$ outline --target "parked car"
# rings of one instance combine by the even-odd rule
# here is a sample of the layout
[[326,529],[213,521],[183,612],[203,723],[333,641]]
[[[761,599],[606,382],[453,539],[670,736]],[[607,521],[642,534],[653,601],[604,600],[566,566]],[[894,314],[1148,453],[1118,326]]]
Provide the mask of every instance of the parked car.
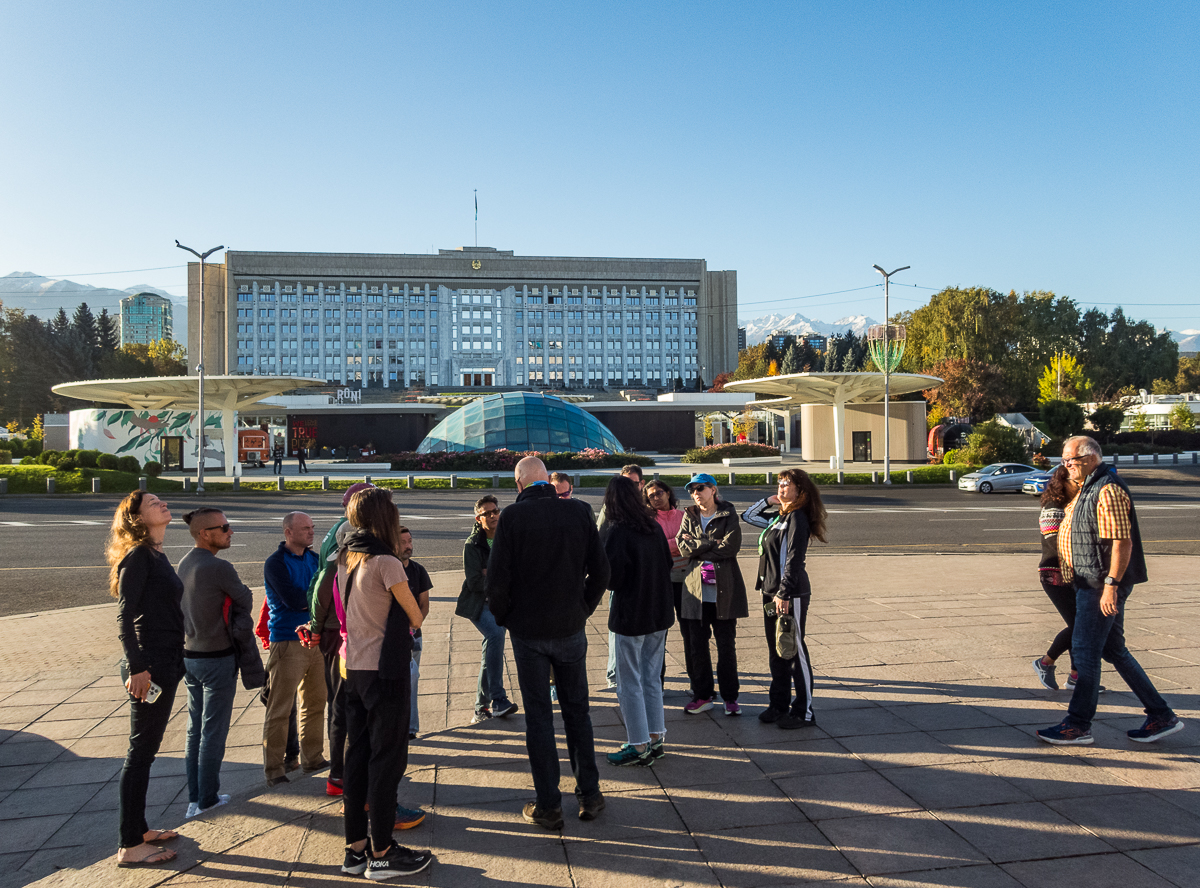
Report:
[[959,479],[959,490],[976,491],[983,493],[1008,490],[1020,491],[1026,479],[1034,474],[1038,474],[1042,471],[1030,465],[1007,463],[989,465],[975,472],[970,473]]
[[1027,477],[1023,484],[1021,489],[1023,493],[1039,496],[1043,493],[1048,482],[1054,471],[1041,471],[1034,475]]

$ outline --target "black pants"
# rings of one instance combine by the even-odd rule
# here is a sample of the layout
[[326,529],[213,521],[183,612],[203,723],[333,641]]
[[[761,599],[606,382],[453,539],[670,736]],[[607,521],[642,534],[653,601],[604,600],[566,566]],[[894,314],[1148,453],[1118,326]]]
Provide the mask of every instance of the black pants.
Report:
[[702,619],[681,619],[681,630],[685,643],[685,648],[690,647],[692,667],[689,671],[693,699],[711,699],[714,694],[713,672],[709,646],[709,637],[715,637],[717,652],[717,684],[724,702],[736,702],[740,689],[735,641],[737,623],[736,619],[716,619],[716,603],[706,602],[702,606]]
[[273,474],[282,474],[282,457],[275,457],[273,465]]
[[[1052,585],[1043,576],[1041,583],[1044,591],[1064,621],[1065,627],[1056,635],[1045,655],[1054,660],[1070,649],[1076,614],[1076,592],[1072,584]],[[1074,662],[1072,657],[1072,671],[1074,671]]]
[[152,671],[152,680],[162,688],[162,694],[152,703],[130,700],[130,731],[129,746],[119,782],[119,848],[129,848],[142,844],[149,828],[145,818],[146,799],[151,769],[171,716],[176,693],[182,674],[169,678],[165,670]]
[[368,837],[368,826],[373,849],[380,853],[391,844],[395,821],[397,789],[407,767],[410,714],[410,679],[406,674],[401,680],[381,680],[376,671],[349,671],[342,689],[346,707],[347,743],[343,780],[346,842],[351,845]]
[[[765,634],[767,639],[769,668],[772,678],[769,690],[769,704],[771,708],[781,712],[786,712],[809,721],[813,718],[812,702],[813,686],[813,676],[805,639],[806,620],[810,597],[805,596],[791,601],[792,612],[795,617],[798,637],[797,655],[788,661],[778,656],[776,644],[777,616],[765,615]],[[796,694],[794,701],[792,697],[793,684]]]
[[298,457],[298,473],[308,473],[305,457],[301,453]]
[[344,681],[340,672],[341,660],[336,650],[331,654],[324,654],[325,677],[327,688],[327,726],[330,748],[330,779],[342,780],[344,771],[346,740],[346,714],[344,690]]
[[[693,671],[692,656],[688,633],[684,631],[681,613],[683,582],[672,582],[674,608],[677,622],[683,643],[683,648],[685,671],[690,681]],[[662,674],[665,683],[666,661],[665,656]]]

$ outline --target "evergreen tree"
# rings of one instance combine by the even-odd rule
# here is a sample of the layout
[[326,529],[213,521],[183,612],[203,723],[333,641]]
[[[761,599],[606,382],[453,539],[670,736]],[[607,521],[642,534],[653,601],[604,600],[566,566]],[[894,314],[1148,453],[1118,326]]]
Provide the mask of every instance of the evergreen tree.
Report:
[[98,348],[101,358],[115,351],[119,345],[118,317],[108,315],[107,308],[102,308],[96,322],[96,331]]
[[801,372],[801,352],[794,340],[785,352],[781,365],[780,372],[784,375],[792,374]]
[[49,324],[50,329],[52,334],[56,336],[65,336],[70,329],[70,323],[67,315],[64,309],[60,306],[58,312]]
[[820,356],[807,341],[803,341],[800,346],[799,361],[800,369],[796,372],[811,372],[819,369]]

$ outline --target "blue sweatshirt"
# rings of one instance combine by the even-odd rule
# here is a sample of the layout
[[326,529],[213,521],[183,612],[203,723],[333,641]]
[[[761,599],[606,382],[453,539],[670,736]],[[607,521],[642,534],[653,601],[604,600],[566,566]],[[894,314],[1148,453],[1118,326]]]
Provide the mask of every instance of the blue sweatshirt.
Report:
[[267,559],[264,566],[264,575],[269,613],[269,633],[271,642],[298,641],[296,627],[309,624],[311,618],[307,593],[310,582],[319,567],[318,556],[309,548],[300,556],[295,556],[286,547],[286,542],[281,542],[276,552]]

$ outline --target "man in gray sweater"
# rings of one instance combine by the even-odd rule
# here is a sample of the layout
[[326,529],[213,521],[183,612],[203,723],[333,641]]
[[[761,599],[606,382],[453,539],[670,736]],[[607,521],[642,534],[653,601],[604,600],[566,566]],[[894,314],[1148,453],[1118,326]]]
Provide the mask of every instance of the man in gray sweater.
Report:
[[189,801],[187,816],[192,817],[228,801],[230,796],[219,794],[220,773],[231,716],[239,667],[246,687],[261,687],[266,675],[253,637],[252,594],[230,563],[217,557],[217,553],[231,546],[232,528],[221,510],[205,506],[183,516],[197,545],[182,558],[177,571],[184,585],[182,604],[185,631],[184,680],[188,695],[189,722],[186,736],[185,759]]

